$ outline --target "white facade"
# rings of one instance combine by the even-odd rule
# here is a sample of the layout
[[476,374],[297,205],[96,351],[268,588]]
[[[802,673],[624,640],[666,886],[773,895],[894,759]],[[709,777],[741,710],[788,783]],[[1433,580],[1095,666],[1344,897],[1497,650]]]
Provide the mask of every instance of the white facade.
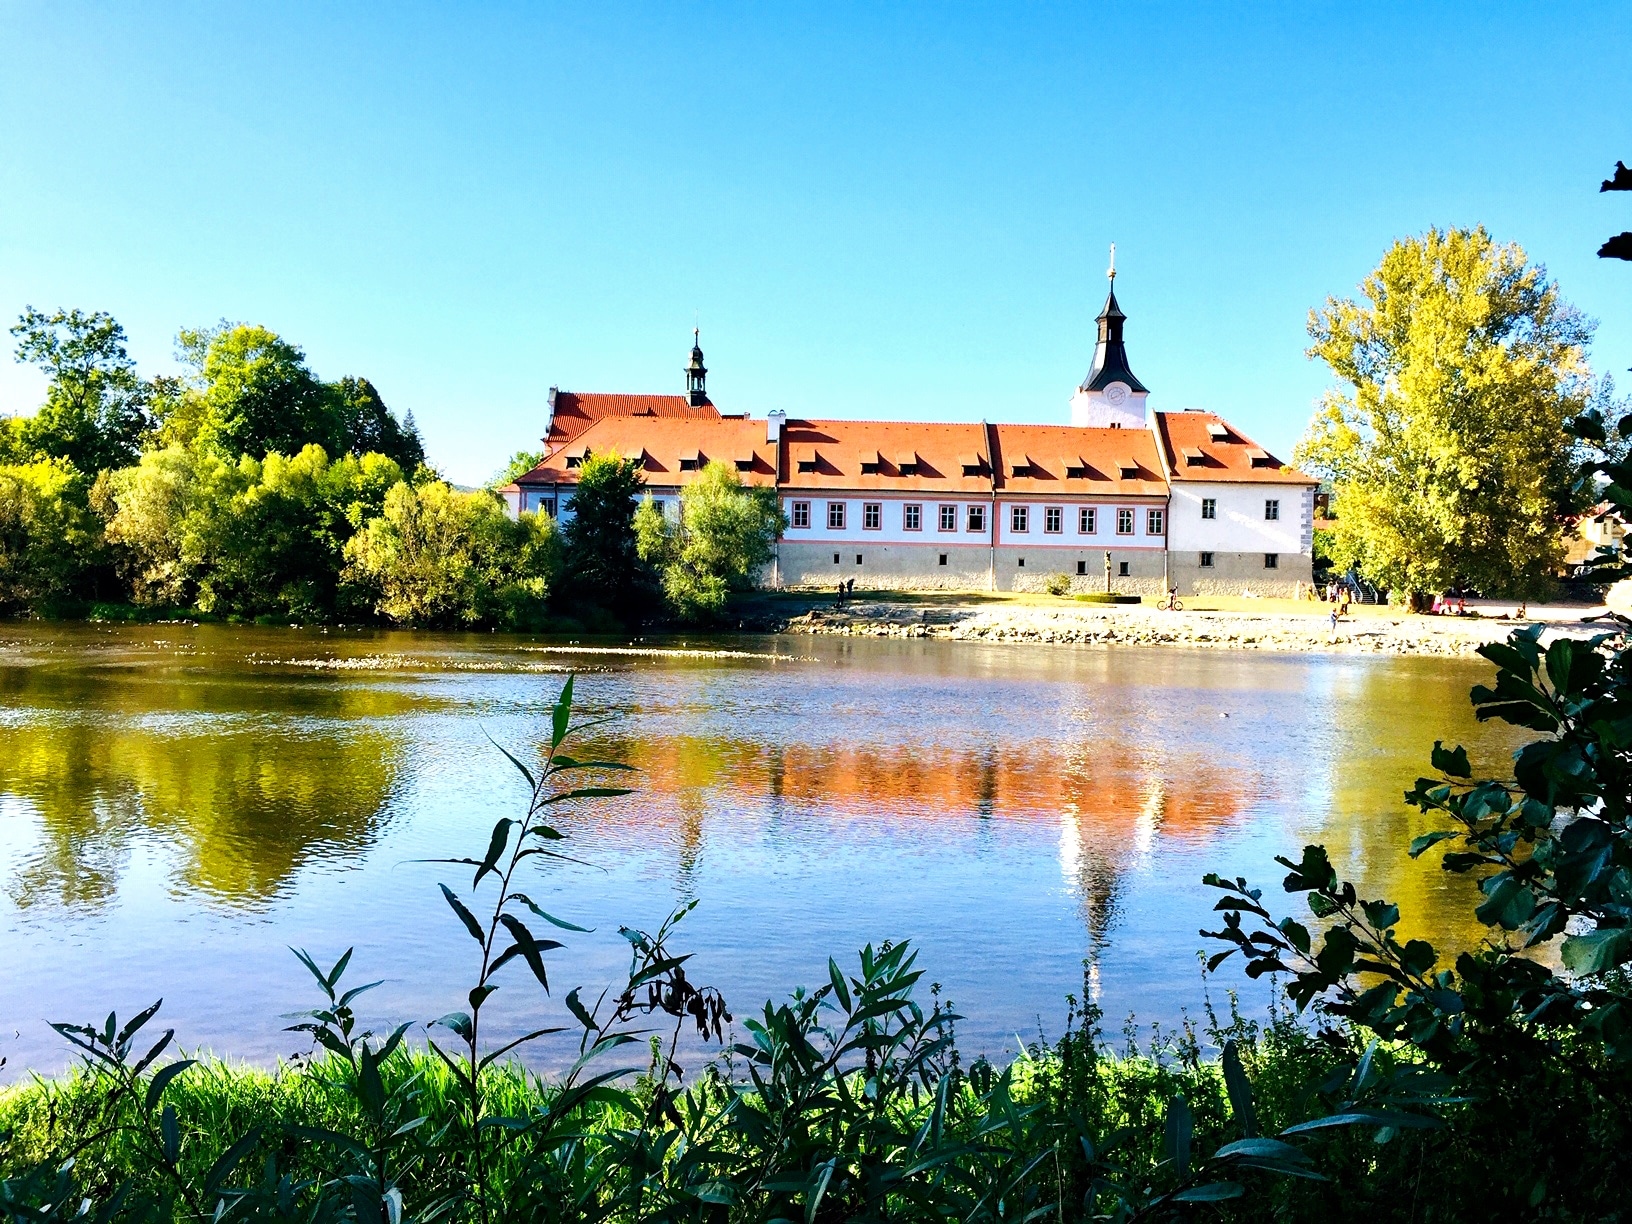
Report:
[[1189,482],[1175,479],[1170,485],[1170,520],[1167,545],[1175,552],[1212,553],[1260,553],[1293,556],[1312,553],[1314,486],[1308,485],[1244,482]]

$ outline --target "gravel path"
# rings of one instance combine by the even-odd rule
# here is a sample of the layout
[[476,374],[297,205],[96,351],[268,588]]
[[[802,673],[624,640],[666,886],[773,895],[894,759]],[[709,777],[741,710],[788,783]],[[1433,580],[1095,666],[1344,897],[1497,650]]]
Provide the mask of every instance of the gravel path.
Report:
[[[1334,637],[1327,615],[1274,612],[1195,611],[1165,612],[1149,607],[959,605],[954,602],[934,606],[859,599],[840,608],[812,608],[783,622],[784,632],[883,637],[917,637],[975,641],[1155,645],[1298,652],[1454,656],[1471,655],[1484,643],[1501,640],[1522,623],[1509,619],[1390,615],[1368,608],[1340,622]],[[1604,628],[1582,620],[1592,609],[1538,609],[1535,619],[1548,626],[1547,633],[1586,637]]]

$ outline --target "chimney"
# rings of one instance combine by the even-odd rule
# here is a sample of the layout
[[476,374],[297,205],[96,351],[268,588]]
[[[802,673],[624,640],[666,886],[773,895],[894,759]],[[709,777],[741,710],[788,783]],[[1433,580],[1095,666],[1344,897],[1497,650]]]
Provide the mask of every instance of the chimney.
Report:
[[549,389],[547,400],[548,407],[545,434],[545,440],[549,437],[553,429],[553,421],[558,393],[558,386],[552,385]]
[[779,442],[786,419],[786,412],[782,410],[776,410],[767,414],[767,444],[775,444]]

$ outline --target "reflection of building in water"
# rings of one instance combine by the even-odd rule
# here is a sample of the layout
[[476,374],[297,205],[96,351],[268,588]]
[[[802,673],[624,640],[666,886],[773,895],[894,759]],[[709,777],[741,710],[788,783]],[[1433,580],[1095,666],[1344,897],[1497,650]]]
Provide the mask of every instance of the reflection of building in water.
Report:
[[1201,842],[1234,823],[1246,810],[1255,786],[1249,773],[1189,751],[1096,742],[1067,745],[1041,740],[960,748],[799,744],[676,737],[597,747],[595,755],[616,755],[642,769],[640,792],[629,801],[584,813],[600,828],[639,827],[643,841],[667,822],[658,812],[676,813],[672,827],[678,887],[689,897],[707,836],[706,820],[717,804],[765,810],[777,825],[806,816],[836,822],[944,828],[972,818],[1032,825],[1059,824],[1061,868],[1065,886],[1076,897],[1087,936],[1087,970],[1091,981],[1115,923],[1123,877],[1151,854],[1160,839]]

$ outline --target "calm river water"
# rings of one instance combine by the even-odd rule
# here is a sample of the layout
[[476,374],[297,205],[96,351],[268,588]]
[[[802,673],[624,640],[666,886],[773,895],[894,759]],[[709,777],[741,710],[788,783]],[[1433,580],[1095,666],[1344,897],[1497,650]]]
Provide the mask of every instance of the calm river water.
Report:
[[[1424,819],[1399,802],[1437,738],[1467,743],[1475,758],[1500,770],[1512,745],[1504,729],[1475,725],[1465,695],[1488,670],[1479,662],[815,638],[645,642],[618,652],[500,637],[197,627],[16,626],[0,627],[0,1040],[8,1075],[63,1066],[63,1050],[44,1022],[131,1013],[158,997],[184,1045],[262,1061],[300,1048],[281,1016],[315,1001],[290,945],[326,960],[355,945],[354,981],[385,979],[364,1001],[365,1020],[428,1019],[463,1005],[473,946],[439,898],[438,879],[468,886],[469,873],[416,860],[482,853],[489,830],[525,793],[488,736],[522,754],[538,742],[565,670],[576,670],[581,711],[612,716],[593,749],[640,766],[638,794],[566,815],[567,850],[585,862],[543,870],[526,890],[551,911],[594,929],[554,955],[556,989],[614,981],[627,959],[618,925],[654,927],[675,904],[698,899],[676,942],[696,954],[691,978],[719,985],[739,1016],[801,983],[821,982],[830,952],[845,961],[866,941],[910,939],[964,1015],[962,1045],[994,1056],[1062,1025],[1067,993],[1094,990],[1113,1030],[1129,1014],[1168,1025],[1201,1001],[1198,928],[1214,923],[1204,871],[1249,875],[1280,899],[1274,856],[1318,839],[1369,893],[1401,900],[1411,932],[1469,942],[1466,884],[1403,854]],[[500,1028],[560,1022],[517,966]],[[1211,989],[1242,983],[1226,970]]]

